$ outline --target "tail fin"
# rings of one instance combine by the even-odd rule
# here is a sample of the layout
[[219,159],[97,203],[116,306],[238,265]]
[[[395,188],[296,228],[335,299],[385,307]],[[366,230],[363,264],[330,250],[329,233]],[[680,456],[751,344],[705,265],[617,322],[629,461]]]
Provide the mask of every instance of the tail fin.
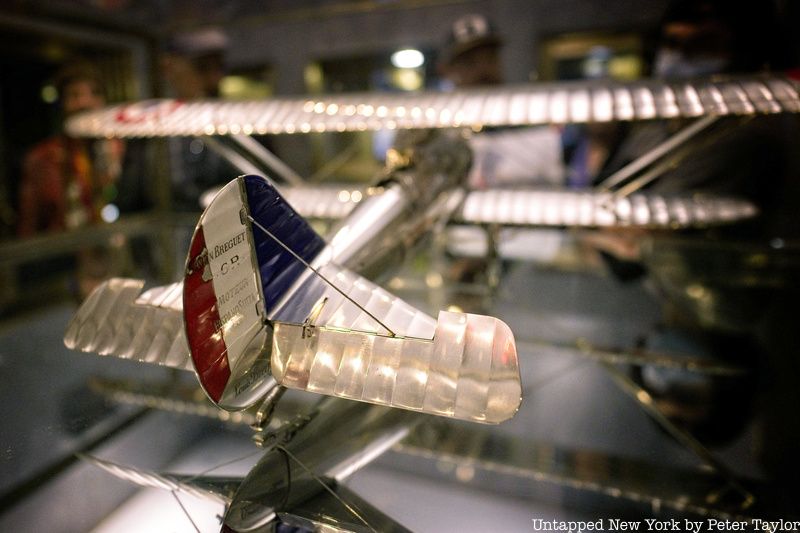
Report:
[[325,243],[264,178],[243,175],[223,188],[203,214],[191,242],[184,285],[183,311],[187,337],[194,365],[203,388],[215,403],[226,409],[241,409],[261,398],[276,382],[292,388],[475,421],[497,423],[513,415],[519,406],[521,392],[514,339],[507,325],[495,318],[441,312],[437,321],[369,281],[329,261]]
[[324,248],[325,242],[288,204],[266,179],[253,175],[236,178],[222,189],[201,216],[191,242],[184,281],[183,309],[186,334],[193,362],[202,386],[213,401],[224,408],[239,409],[255,402],[274,384],[269,373],[268,360],[260,356],[269,340],[269,331],[263,326],[270,313],[304,271],[304,266],[274,240],[260,232],[253,232],[253,220],[271,232],[304,259],[310,261]]

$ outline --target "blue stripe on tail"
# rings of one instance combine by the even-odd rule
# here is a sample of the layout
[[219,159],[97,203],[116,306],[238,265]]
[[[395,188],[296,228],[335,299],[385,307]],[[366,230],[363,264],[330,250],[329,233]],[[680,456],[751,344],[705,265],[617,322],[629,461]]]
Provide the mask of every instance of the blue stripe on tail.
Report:
[[[310,263],[325,246],[325,242],[308,224],[284,199],[266,179],[255,175],[243,176],[250,214],[255,220],[306,261]],[[252,232],[267,314],[269,315],[283,296],[302,273],[307,268],[270,237],[253,225]]]

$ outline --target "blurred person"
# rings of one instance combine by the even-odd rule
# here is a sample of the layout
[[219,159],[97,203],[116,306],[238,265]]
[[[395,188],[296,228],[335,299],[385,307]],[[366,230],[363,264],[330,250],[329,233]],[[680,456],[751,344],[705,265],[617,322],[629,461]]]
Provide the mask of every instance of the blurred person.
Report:
[[[531,127],[485,127],[471,134],[469,140],[472,156],[472,164],[467,179],[468,186],[473,189],[492,188],[544,188],[562,186],[564,178],[560,134],[557,128],[549,126]],[[438,73],[445,80],[444,89],[469,89],[501,86],[504,82],[502,71],[501,53],[503,41],[488,18],[479,14],[469,14],[456,19],[451,26],[439,54]],[[502,274],[508,272],[511,266],[510,261],[499,259],[484,229],[473,227],[451,228],[448,250],[462,256],[451,261],[445,274],[447,278],[458,283],[471,283],[488,287],[491,293],[496,288]],[[561,251],[564,243],[563,232],[548,230],[530,230],[521,235],[512,229],[504,229],[492,237],[508,242],[513,239],[516,247],[531,261],[551,263]],[[488,302],[488,297],[476,296],[475,291],[463,291],[457,289],[448,291],[454,304],[480,312]],[[481,257],[472,257],[471,243],[485,242],[486,250]]]
[[[560,186],[564,179],[564,170],[561,158],[561,147],[558,129],[549,127],[521,127],[485,128],[470,138],[470,145],[473,151],[473,164],[469,179],[470,186],[475,188],[494,187],[498,186],[507,187],[531,185]],[[460,17],[453,22],[439,55],[438,73],[445,79],[445,87],[464,89],[498,86],[503,83],[501,56],[503,41],[485,15],[471,14]]]
[[[194,100],[219,97],[220,91],[219,85],[225,73],[225,51],[227,40],[224,34],[214,29],[176,36],[171,41],[161,59],[162,75],[172,96],[180,100]],[[226,183],[241,173],[213,150],[202,139],[181,137],[169,139],[173,207],[181,211],[198,211],[200,207],[199,201],[202,194],[212,188]]]
[[499,85],[503,82],[500,53],[503,42],[487,18],[481,15],[471,14],[459,18],[453,23],[441,53],[439,68],[439,74],[455,86],[459,88]]
[[[17,232],[21,238],[39,233],[73,229],[100,221],[100,209],[115,198],[115,183],[121,173],[124,144],[118,140],[92,140],[72,138],[62,131],[34,146],[25,156],[20,187],[19,216]],[[101,108],[105,103],[102,81],[97,69],[87,62],[78,61],[65,66],[56,74],[56,86],[64,119],[80,112]]]
[[[664,194],[695,192],[741,196],[754,200],[762,214],[750,223],[739,224],[719,231],[752,237],[797,236],[799,229],[784,206],[786,198],[797,197],[798,187],[794,178],[798,168],[796,135],[797,121],[793,115],[756,116],[742,125],[734,118],[725,118],[691,142],[691,153],[648,186],[648,190]],[[772,27],[769,3],[734,3],[715,0],[683,0],[671,3],[660,24],[658,43],[652,64],[654,77],[671,80],[725,74],[761,72],[772,63],[775,38],[769,36]],[[615,141],[594,177],[595,185],[658,145],[687,125],[690,120],[677,119],[634,124],[623,128],[623,134],[617,132]],[[616,236],[604,235],[597,242],[600,248],[627,263],[639,261],[639,233],[625,237],[616,232]],[[621,272],[627,270],[625,264],[617,264]],[[769,186],[763,181],[769,175]],[[644,270],[632,268],[642,275]]]
[[[75,229],[102,222],[101,210],[117,199],[118,182],[121,175],[125,145],[118,139],[91,140],[74,138],[62,131],[32,147],[25,157],[20,185],[18,235],[24,237]],[[38,263],[22,271],[26,277],[48,276],[55,272],[74,269],[76,274],[72,277],[71,291],[77,299],[83,299],[112,272],[112,259],[107,246],[96,246],[79,250],[74,256],[55,257]],[[55,77],[62,115],[66,119],[77,113],[97,109],[105,105],[103,82],[98,70],[89,61],[77,60],[62,67]]]

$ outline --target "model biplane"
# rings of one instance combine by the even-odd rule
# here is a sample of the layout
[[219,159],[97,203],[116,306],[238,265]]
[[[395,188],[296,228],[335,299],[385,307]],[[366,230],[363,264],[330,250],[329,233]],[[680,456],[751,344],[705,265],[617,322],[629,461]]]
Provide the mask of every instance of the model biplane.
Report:
[[[276,520],[313,529],[403,530],[399,525],[337,484],[404,437],[424,413],[495,425],[513,416],[521,404],[521,385],[514,335],[502,320],[488,316],[444,311],[432,318],[367,279],[392,264],[433,228],[452,223],[483,226],[677,229],[730,223],[757,215],[757,207],[747,200],[704,195],[664,196],[638,190],[659,176],[649,169],[721,118],[800,111],[797,84],[782,78],[756,77],[698,81],[614,83],[587,82],[399,95],[357,94],[228,103],[158,100],[114,106],[72,118],[67,126],[71,135],[101,137],[226,136],[245,147],[248,135],[402,129],[379,182],[368,188],[313,186],[288,178],[283,185],[255,175],[239,176],[213,195],[194,232],[181,282],[145,290],[141,280],[113,279],[100,286],[79,308],[64,337],[70,348],[194,371],[209,399],[222,410],[237,411],[257,405],[256,440],[265,450],[264,457],[243,481],[158,475],[91,459],[104,468],[144,485],[210,495],[227,504],[222,530],[249,531],[265,529]],[[463,129],[659,119],[693,119],[682,129],[592,190],[469,190],[465,182],[472,156]],[[271,414],[286,387],[329,396],[312,409],[276,427],[270,424]],[[337,220],[329,235],[319,236],[303,217]]]

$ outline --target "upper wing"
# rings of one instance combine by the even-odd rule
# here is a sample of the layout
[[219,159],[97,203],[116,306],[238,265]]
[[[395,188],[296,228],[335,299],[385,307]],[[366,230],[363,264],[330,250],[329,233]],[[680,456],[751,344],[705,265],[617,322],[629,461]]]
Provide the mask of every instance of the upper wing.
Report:
[[646,80],[633,82],[583,81],[455,91],[450,93],[378,94],[373,93],[327,96],[316,98],[278,98],[265,101],[233,102],[154,100],[113,106],[74,117],[67,122],[67,131],[74,136],[99,137],[130,137],[302,133],[332,131],[358,131],[386,129],[504,126],[622,121],[713,115],[742,115],[800,111],[800,98],[796,82],[778,77],[748,77],[735,79],[689,80],[678,81]]

